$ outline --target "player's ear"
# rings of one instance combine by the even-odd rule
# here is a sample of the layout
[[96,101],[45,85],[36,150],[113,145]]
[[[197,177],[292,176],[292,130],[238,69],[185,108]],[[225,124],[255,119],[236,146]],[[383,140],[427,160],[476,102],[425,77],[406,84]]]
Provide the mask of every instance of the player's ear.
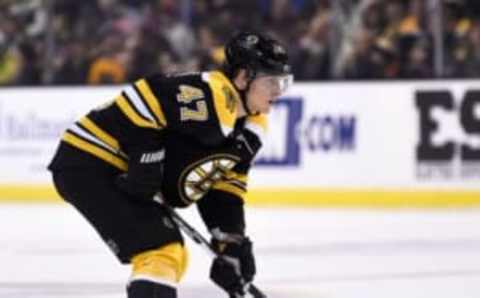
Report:
[[234,83],[239,90],[245,90],[247,87],[247,81],[248,83],[247,76],[247,71],[244,69],[240,69],[236,75],[234,81]]

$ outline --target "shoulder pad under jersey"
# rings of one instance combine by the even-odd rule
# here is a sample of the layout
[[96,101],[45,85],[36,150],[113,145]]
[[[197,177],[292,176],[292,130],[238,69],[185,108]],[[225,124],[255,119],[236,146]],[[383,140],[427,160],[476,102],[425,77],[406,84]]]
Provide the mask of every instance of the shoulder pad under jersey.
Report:
[[202,72],[202,80],[208,84],[212,93],[214,108],[222,131],[225,137],[229,135],[233,131],[237,116],[237,104],[240,100],[240,96],[230,80],[221,72],[217,71],[210,72]]

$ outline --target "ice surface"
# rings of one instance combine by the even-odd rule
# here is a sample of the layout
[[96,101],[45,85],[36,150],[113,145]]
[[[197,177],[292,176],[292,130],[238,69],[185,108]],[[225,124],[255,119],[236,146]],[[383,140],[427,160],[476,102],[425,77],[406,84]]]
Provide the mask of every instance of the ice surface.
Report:
[[[254,241],[258,271],[256,285],[267,293],[269,298],[406,298],[455,298],[480,297],[480,210],[417,211],[411,210],[358,210],[262,208],[248,208],[247,213],[248,230]],[[0,204],[0,297],[17,298],[39,297],[98,298],[125,297],[124,287],[129,275],[129,267],[120,265],[85,220],[71,207],[64,204],[36,205]],[[188,242],[191,260],[186,277],[179,287],[179,298],[228,297],[208,280],[209,257],[194,243]],[[206,233],[194,207],[180,213],[202,232]]]

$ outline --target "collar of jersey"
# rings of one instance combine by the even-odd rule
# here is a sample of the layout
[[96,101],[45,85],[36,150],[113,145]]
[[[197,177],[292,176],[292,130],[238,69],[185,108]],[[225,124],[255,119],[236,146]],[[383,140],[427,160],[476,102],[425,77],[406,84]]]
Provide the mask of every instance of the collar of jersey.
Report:
[[220,80],[223,84],[227,86],[234,94],[236,100],[239,101],[241,100],[240,95],[235,87],[229,78],[224,75],[221,71],[211,71],[209,74],[209,76],[213,76]]

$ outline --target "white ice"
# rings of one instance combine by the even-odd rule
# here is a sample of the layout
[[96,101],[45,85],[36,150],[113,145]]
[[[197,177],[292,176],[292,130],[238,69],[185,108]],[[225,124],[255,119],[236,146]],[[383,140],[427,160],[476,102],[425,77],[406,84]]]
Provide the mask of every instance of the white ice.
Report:
[[[254,283],[271,298],[438,298],[480,298],[480,210],[417,211],[413,210],[359,210],[260,208],[247,208],[248,230],[254,241],[257,259],[258,275]],[[129,275],[129,267],[120,265],[85,220],[71,207],[64,204],[36,205],[2,204],[0,208],[0,298],[32,297],[102,298],[125,297],[124,287]],[[194,243],[188,242],[191,258],[188,274],[178,288],[179,298],[228,297],[208,280],[209,257]],[[180,213],[201,231],[207,234],[194,209]]]

